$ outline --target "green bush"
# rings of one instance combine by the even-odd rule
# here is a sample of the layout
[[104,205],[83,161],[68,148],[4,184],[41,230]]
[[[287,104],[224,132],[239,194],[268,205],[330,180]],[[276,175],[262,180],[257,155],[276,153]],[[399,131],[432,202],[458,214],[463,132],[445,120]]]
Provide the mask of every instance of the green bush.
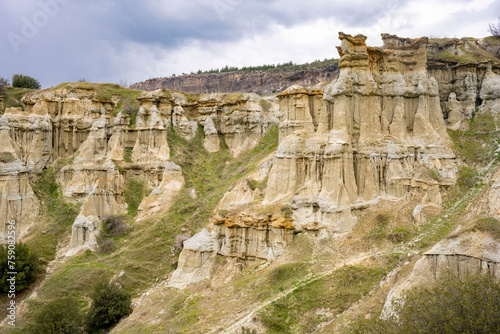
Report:
[[353,325],[352,333],[440,333],[444,334],[465,333],[500,333],[500,290],[500,284],[491,275],[474,275],[461,280],[455,276],[447,275],[430,287],[418,287],[406,293],[402,301],[395,304],[395,315],[385,320],[378,319],[365,321]]
[[116,248],[113,238],[117,238],[121,237],[125,235],[129,232],[129,227],[127,223],[127,217],[123,215],[115,215],[104,218],[103,225],[103,231],[99,234],[98,239],[98,246],[99,244],[98,252],[102,254],[107,254],[113,252]]
[[147,192],[147,181],[143,177],[137,176],[132,176],[126,180],[124,187],[124,196],[125,200],[128,205],[128,211],[129,215],[133,216],[137,215],[138,209],[139,206]]
[[477,172],[475,168],[473,167],[465,166],[461,166],[458,171],[458,178],[457,183],[460,189],[460,190],[465,191],[471,188],[476,184],[477,176]]
[[2,291],[7,292],[10,290],[11,282],[7,280],[13,275],[7,274],[10,272],[18,272],[15,276],[15,291],[18,292],[27,289],[31,283],[32,283],[36,280],[38,271],[38,256],[30,250],[26,244],[18,243],[10,249],[8,245],[0,245],[0,287]]
[[101,281],[96,284],[92,297],[92,303],[85,320],[85,326],[88,333],[103,333],[117,324],[121,318],[128,316],[131,312],[131,296],[127,292],[122,290],[114,284],[105,281]]
[[14,74],[12,78],[12,87],[21,88],[38,89],[42,88],[39,82],[35,79],[29,76],[24,75],[20,74]]
[[36,334],[75,334],[82,333],[83,318],[79,307],[77,298],[67,297],[66,298],[56,299],[41,307],[35,314],[35,322],[28,332]]

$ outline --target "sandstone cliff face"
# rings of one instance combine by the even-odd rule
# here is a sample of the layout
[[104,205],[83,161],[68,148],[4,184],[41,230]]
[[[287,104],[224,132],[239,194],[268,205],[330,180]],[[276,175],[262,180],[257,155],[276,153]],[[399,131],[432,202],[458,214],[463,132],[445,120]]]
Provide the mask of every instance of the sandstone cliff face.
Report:
[[155,90],[161,88],[171,89],[191,93],[202,94],[219,93],[242,92],[249,92],[256,93],[260,95],[267,95],[277,91],[282,91],[292,85],[312,86],[320,82],[330,81],[336,77],[338,73],[338,66],[334,65],[330,65],[322,69],[314,68],[307,68],[289,71],[285,70],[249,72],[236,72],[190,75],[186,75],[175,77],[151,79],[131,85],[131,88],[145,90]]
[[[435,78],[439,85],[439,95],[442,109],[448,128],[453,129],[466,128],[469,120],[477,112],[487,109],[487,104],[483,107],[484,101],[480,94],[488,69],[488,63],[490,63],[490,74],[500,74],[500,65],[498,61],[500,57],[500,46],[487,38],[479,39],[469,38],[453,39],[447,39],[427,41],[428,59],[426,67],[428,76]],[[236,72],[179,76],[177,77],[152,79],[132,85],[133,89],[154,90],[160,88],[166,88],[195,93],[234,92],[254,92],[260,94],[269,94],[274,91],[282,92],[292,85],[310,86],[335,80],[339,73],[339,66],[331,65],[323,69],[312,69],[303,64],[301,69],[287,74],[283,72]]]
[[[310,113],[303,128],[282,140],[275,158],[269,178],[265,199],[267,203],[286,198],[290,199],[296,221],[303,225],[314,222],[338,232],[347,231],[352,227],[355,219],[352,212],[367,206],[378,198],[400,198],[413,189],[423,190],[425,200],[440,205],[439,186],[454,183],[456,169],[450,140],[447,134],[440,107],[437,82],[427,76],[426,69],[425,40],[400,39],[394,36],[384,36],[384,48],[370,48],[366,46],[363,36],[352,36],[341,34],[342,45],[339,49],[341,56],[339,78],[325,89],[325,107],[316,115]],[[442,177],[441,183],[425,180],[425,169],[435,169]]]
[[[261,165],[262,173],[251,174],[248,179],[258,182],[267,178],[267,186],[260,202],[258,189],[252,189],[244,179],[221,200],[218,210],[230,213],[224,216],[217,214],[208,229],[207,244],[210,253],[243,259],[271,259],[280,254],[291,241],[294,233],[310,231],[321,234],[342,233],[351,231],[361,210],[374,204],[380,199],[400,199],[412,192],[420,192],[423,197],[422,205],[441,206],[440,187],[454,184],[456,176],[455,159],[441,109],[437,81],[427,75],[426,38],[414,40],[384,34],[384,48],[367,48],[364,35],[352,36],[341,33],[340,70],[339,78],[326,87],[305,88],[294,86],[280,94],[280,143],[274,158]],[[171,286],[182,287],[191,280],[198,281],[191,274],[206,264],[202,261],[195,265],[186,259],[203,259],[198,249],[185,248],[181,254],[182,261],[173,276]],[[439,174],[439,182],[428,177],[429,169]],[[266,215],[261,212],[272,212],[272,207],[281,208],[281,212]],[[182,279],[184,271],[189,274]]]
[[277,103],[273,100],[262,100],[257,94],[214,94],[193,99],[189,95],[161,90],[142,94],[137,100],[140,106],[133,123],[129,114],[120,109],[120,95],[100,97],[97,91],[103,87],[84,87],[63,85],[63,87],[29,94],[22,99],[26,109],[8,108],[0,119],[0,135],[4,144],[0,157],[0,186],[3,190],[0,200],[1,219],[0,238],[4,238],[8,221],[15,220],[18,228],[18,237],[22,237],[30,227],[37,222],[39,203],[30,185],[47,168],[56,160],[67,159],[67,163],[57,175],[57,181],[61,186],[63,195],[69,200],[81,203],[81,210],[73,225],[72,238],[66,254],[73,255],[83,249],[97,249],[97,238],[102,220],[108,216],[124,214],[128,211],[124,195],[127,180],[133,177],[145,182],[148,192],[138,207],[138,220],[156,217],[168,210],[178,191],[185,186],[181,168],[171,161],[167,133],[172,127],[187,139],[192,138],[201,126],[205,131],[205,147],[212,152],[218,151],[223,140],[235,156],[254,147],[271,126],[277,123]]

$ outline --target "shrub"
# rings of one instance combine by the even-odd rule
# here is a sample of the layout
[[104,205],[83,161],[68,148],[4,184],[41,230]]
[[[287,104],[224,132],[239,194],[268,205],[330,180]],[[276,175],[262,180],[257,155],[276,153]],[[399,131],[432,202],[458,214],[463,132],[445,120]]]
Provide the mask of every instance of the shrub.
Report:
[[103,228],[105,233],[110,236],[113,237],[119,237],[123,236],[128,233],[129,229],[128,225],[126,221],[126,216],[120,215],[115,215],[113,216],[109,216],[104,219]]
[[121,318],[128,316],[131,312],[131,296],[114,284],[105,281],[101,281],[96,284],[92,297],[92,303],[85,320],[85,326],[88,333],[101,333],[111,328],[118,323]]
[[394,229],[389,233],[387,235],[388,240],[394,243],[399,243],[405,241],[406,241],[411,237],[411,233],[408,229],[404,228],[397,228],[395,229]]
[[[489,28],[488,30],[492,35],[493,36],[497,38],[500,38],[500,22],[496,24],[492,23],[489,24]],[[500,20],[500,15],[499,17],[499,22]]]
[[292,207],[288,204],[286,204],[282,206],[281,209],[280,209],[284,218],[290,218],[293,213]]
[[469,333],[500,333],[500,319],[498,315],[500,311],[500,284],[491,275],[473,275],[463,279],[448,275],[438,280],[432,287],[418,287],[406,293],[402,301],[395,305],[395,316],[382,320],[363,321],[355,326],[354,333]]
[[36,89],[40,89],[41,87],[40,83],[35,79],[29,76],[24,75],[20,74],[14,74],[12,78],[12,87],[23,88]]
[[113,252],[116,248],[114,240],[106,237],[99,236],[98,241],[99,248],[97,249],[98,253],[103,254],[108,254]]
[[26,244],[21,243],[17,243],[14,250],[9,250],[8,245],[0,245],[0,287],[2,291],[7,292],[10,290],[10,283],[7,279],[10,277],[9,272],[17,272],[15,283],[16,291],[18,292],[27,289],[31,283],[32,283],[36,280],[38,271],[38,256],[30,250]]
[[129,215],[133,216],[137,215],[138,208],[147,191],[147,183],[145,179],[139,176],[132,176],[126,180],[124,188],[124,194],[125,200],[128,205],[128,211]]
[[457,183],[460,189],[460,190],[464,191],[469,189],[473,187],[476,183],[477,175],[475,168],[467,166],[461,166],[458,171],[458,178]]
[[29,332],[36,334],[73,334],[82,333],[81,327],[83,323],[83,318],[78,305],[78,300],[71,297],[65,297],[67,298],[56,299],[41,307],[39,309],[35,314],[34,318],[35,322]]
[[182,251],[184,242],[190,238],[190,234],[188,233],[184,233],[186,234],[177,235],[175,239],[175,243],[172,247],[172,255],[174,256],[178,254]]
[[[12,153],[10,152],[0,152],[0,162],[5,163],[11,162],[16,160]],[[0,90],[0,95],[1,93],[1,88]]]

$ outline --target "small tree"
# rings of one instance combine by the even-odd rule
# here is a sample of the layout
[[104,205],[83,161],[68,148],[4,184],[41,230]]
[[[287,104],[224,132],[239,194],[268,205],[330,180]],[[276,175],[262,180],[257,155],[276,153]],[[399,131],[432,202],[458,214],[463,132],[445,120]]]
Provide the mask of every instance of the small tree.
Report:
[[131,296],[114,284],[105,281],[101,281],[96,284],[92,297],[92,303],[89,311],[86,317],[85,326],[88,333],[101,333],[111,328],[117,324],[121,318],[125,317],[131,313]]
[[497,38],[500,38],[500,16],[498,17],[499,21],[497,24],[491,23],[489,24],[489,28],[488,30],[492,35],[493,36]]
[[43,306],[37,311],[35,313],[35,322],[28,332],[36,334],[75,334],[82,333],[83,318],[78,304],[78,300],[70,297],[54,300]]
[[20,74],[14,74],[12,78],[12,86],[18,88],[19,88],[40,89],[41,87],[40,83],[35,79],[29,76]]
[[11,272],[18,272],[15,276],[15,291],[18,292],[27,289],[31,283],[32,283],[36,280],[38,269],[38,256],[32,252],[26,244],[19,243],[14,246],[16,247],[10,249],[5,245],[0,245],[0,287],[2,291],[7,292],[11,289],[11,281],[8,280],[14,275],[8,274]]
[[1,77],[0,78],[0,96],[6,95],[5,94],[5,86],[9,85],[9,83],[8,79]]

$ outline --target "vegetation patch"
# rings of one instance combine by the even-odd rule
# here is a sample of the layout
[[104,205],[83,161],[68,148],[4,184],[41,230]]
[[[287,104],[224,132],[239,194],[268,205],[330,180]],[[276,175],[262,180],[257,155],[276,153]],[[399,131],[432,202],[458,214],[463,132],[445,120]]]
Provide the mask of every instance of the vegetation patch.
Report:
[[124,148],[123,153],[123,157],[124,161],[128,163],[132,163],[132,148]]
[[[180,229],[187,229],[191,235],[198,232],[208,221],[218,203],[225,193],[237,184],[237,182],[254,170],[258,161],[267,156],[276,149],[278,142],[278,126],[273,126],[261,140],[258,145],[251,150],[245,152],[236,159],[232,158],[229,149],[223,143],[221,150],[215,153],[208,153],[203,146],[203,136],[202,131],[198,131],[195,137],[191,140],[186,140],[172,129],[168,133],[168,141],[170,146],[171,158],[174,162],[181,166],[185,181],[185,188],[179,193],[175,202],[167,214],[161,221],[167,230],[176,229],[175,235],[165,235],[165,238],[173,243],[175,236],[184,233]],[[194,200],[190,197],[189,190],[195,188],[198,197]],[[251,186],[259,187],[258,183]]]
[[22,97],[28,93],[36,91],[35,89],[23,88],[17,88],[6,86],[4,92],[4,108],[18,107],[23,108],[25,108],[24,107],[21,101]]
[[11,152],[0,152],[0,162],[3,163],[8,163],[16,160],[14,156]]
[[72,225],[79,212],[79,204],[70,203],[65,200],[56,181],[56,174],[64,165],[68,161],[60,160],[54,166],[43,171],[42,177],[31,186],[38,198],[42,203],[42,208],[44,216],[43,223],[35,224],[30,234],[31,235],[26,242],[33,251],[39,256],[41,265],[45,265],[55,258],[56,248],[59,241],[64,239],[64,236],[69,234]]
[[[26,244],[20,243],[16,243],[14,248],[10,248],[6,245],[0,245],[0,289],[4,292],[14,291],[17,292],[25,290],[35,281],[39,273],[38,256]],[[12,272],[16,272],[15,281],[8,280],[12,277]],[[15,285],[15,289],[11,289],[13,284]]]
[[386,274],[386,270],[381,268],[366,268],[349,266],[338,270],[331,274],[303,285],[284,297],[275,301],[258,313],[259,319],[268,329],[268,333],[306,333],[310,332],[323,321],[344,311],[367,294],[380,279]]
[[100,83],[78,82],[72,83],[68,82],[66,83],[62,83],[50,89],[53,90],[64,88],[67,89],[71,92],[76,92],[79,90],[95,91],[94,99],[102,101],[112,101],[112,97],[116,97],[123,101],[136,101],[138,97],[142,95],[143,92],[139,90],[125,88],[117,84],[107,83]]
[[92,296],[92,303],[85,320],[85,328],[87,333],[91,334],[96,333],[96,334],[105,332],[115,326],[121,318],[127,316],[132,312],[131,303],[131,296],[127,292],[122,290],[116,285],[104,280],[96,283]]
[[468,276],[465,280],[449,274],[430,287],[417,287],[407,292],[403,299],[395,303],[395,315],[384,320],[379,318],[365,320],[352,324],[350,333],[450,333],[500,333],[500,320],[498,316],[500,309],[500,283],[489,275]]
[[487,232],[493,235],[495,238],[500,239],[500,221],[492,217],[486,217],[476,220],[476,221],[473,227],[473,230],[478,230],[482,231]]
[[138,208],[143,199],[148,192],[147,182],[144,177],[140,176],[132,176],[127,179],[125,183],[123,192],[125,201],[128,205],[127,209],[130,216],[135,217],[138,212]]
[[470,121],[470,129],[466,131],[457,130],[457,131],[448,130],[448,134],[449,134],[454,143],[454,147],[458,155],[468,164],[484,164],[492,160],[493,157],[500,141],[500,131],[496,131],[496,124],[493,117],[490,113],[478,114],[474,119]]

